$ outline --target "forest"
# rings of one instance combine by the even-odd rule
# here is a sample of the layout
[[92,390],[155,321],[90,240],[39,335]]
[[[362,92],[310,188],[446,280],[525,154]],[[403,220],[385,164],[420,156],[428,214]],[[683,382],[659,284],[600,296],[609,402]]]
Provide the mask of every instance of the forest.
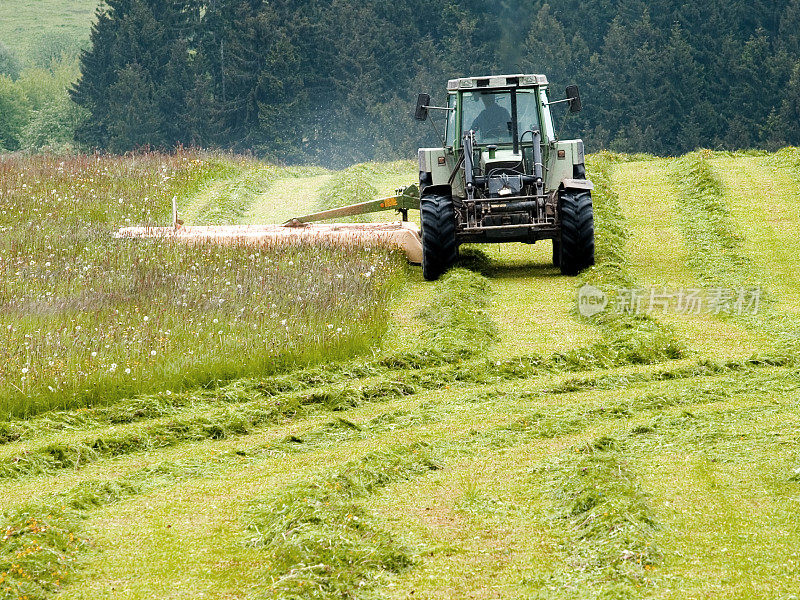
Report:
[[700,4],[674,0],[572,0],[479,2],[475,0],[412,0],[391,4],[375,0],[108,0],[98,10],[88,43],[80,56],[79,77],[69,94],[42,116],[36,131],[25,118],[25,93],[15,91],[14,58],[0,52],[0,121],[18,115],[16,128],[0,122],[0,147],[35,149],[47,144],[50,128],[60,137],[72,136],[77,147],[118,153],[140,148],[169,149],[180,145],[227,149],[290,164],[309,163],[339,167],[366,160],[385,160],[412,156],[418,146],[437,142],[430,127],[411,118],[417,93],[425,92],[442,101],[447,78],[502,72],[539,72],[549,75],[552,98],[561,98],[566,84],[579,84],[585,111],[564,121],[562,135],[584,137],[590,152],[602,149],[670,156],[705,147],[714,149],[775,148],[800,143],[800,0],[713,0]]

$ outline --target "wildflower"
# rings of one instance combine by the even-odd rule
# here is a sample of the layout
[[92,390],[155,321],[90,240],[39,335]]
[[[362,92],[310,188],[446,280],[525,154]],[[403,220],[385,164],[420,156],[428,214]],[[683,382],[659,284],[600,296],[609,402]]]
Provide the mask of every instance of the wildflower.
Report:
[[131,369],[130,368],[126,368],[125,371],[126,374],[130,374],[131,373]]
[[29,372],[29,368],[27,367],[23,367],[21,370],[22,374],[27,374]]
[[109,368],[110,368],[110,371],[114,372],[117,368],[117,364],[116,363],[112,363]]
[[156,356],[157,353],[156,350],[153,350],[150,352],[151,356]]

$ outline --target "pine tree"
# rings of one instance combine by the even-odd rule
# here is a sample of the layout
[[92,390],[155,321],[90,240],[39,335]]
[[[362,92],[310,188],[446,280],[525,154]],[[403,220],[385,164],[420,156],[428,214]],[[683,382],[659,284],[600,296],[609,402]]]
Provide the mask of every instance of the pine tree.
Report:
[[81,55],[81,78],[72,92],[73,101],[89,111],[90,117],[77,133],[78,140],[94,147],[121,151],[145,145],[165,148],[190,141],[192,136],[186,125],[185,107],[194,79],[187,40],[192,38],[198,21],[198,7],[178,0],[109,0],[107,9],[98,11],[98,18],[91,34],[91,49]]
[[208,77],[210,118],[214,124],[211,137],[221,144],[238,149],[252,148],[258,139],[259,113],[256,97],[256,89],[263,70],[272,32],[262,23],[268,14],[261,0],[209,0],[202,22],[202,32],[199,39],[199,64]]

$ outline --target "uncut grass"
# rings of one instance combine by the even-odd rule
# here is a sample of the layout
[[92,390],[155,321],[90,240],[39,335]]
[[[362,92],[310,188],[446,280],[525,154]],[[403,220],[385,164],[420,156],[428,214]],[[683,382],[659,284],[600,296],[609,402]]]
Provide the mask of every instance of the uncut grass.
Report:
[[5,158],[0,161],[0,282],[0,415],[24,416],[52,408],[92,405],[156,388],[180,387],[277,369],[292,364],[346,356],[369,348],[384,332],[388,302],[401,274],[400,257],[377,249],[255,245],[185,245],[149,240],[115,240],[110,235],[120,225],[165,222],[172,198],[193,193],[201,181],[219,168],[218,161],[185,152],[172,155],[147,154],[128,157]]

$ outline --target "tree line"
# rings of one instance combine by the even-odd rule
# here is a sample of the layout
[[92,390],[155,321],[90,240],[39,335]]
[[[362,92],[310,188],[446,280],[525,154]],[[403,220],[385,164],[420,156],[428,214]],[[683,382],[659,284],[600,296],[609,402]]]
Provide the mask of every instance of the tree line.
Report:
[[503,72],[540,72],[549,75],[553,96],[561,97],[566,84],[578,83],[585,111],[566,120],[562,134],[584,137],[590,151],[608,148],[620,151],[675,155],[700,147],[731,149],[800,145],[800,0],[708,0],[701,4],[677,0],[501,0],[490,3],[474,0],[410,0],[394,3],[372,0],[108,0],[98,12],[71,97],[84,116],[74,130],[75,140],[84,147],[119,152],[146,146],[169,149],[179,144],[247,151],[281,162],[311,162],[338,167],[358,161],[412,156],[418,146],[438,143],[428,125],[412,121],[416,93],[427,92],[442,101],[447,78]]

